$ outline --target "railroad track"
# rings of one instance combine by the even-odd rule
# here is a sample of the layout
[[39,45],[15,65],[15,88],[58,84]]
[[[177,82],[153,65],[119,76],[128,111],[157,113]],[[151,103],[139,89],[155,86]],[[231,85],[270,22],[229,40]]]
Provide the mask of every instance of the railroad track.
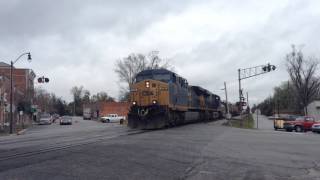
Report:
[[[140,134],[145,133],[150,131],[144,130],[132,130],[127,132],[114,135],[113,135],[106,137],[106,135],[100,135],[88,138],[82,139],[83,140],[78,140],[78,142],[71,141],[58,144],[52,145],[48,147],[42,148],[35,151],[25,152],[20,153],[16,153],[8,155],[1,157],[0,155],[0,162],[6,160],[14,159],[24,157],[28,157],[45,153],[55,151],[62,150],[74,147],[81,146],[82,146],[95,143],[101,141],[111,139],[118,137],[125,136]],[[74,143],[68,144],[71,142],[73,142]]]
[[[32,137],[28,136],[30,137],[25,137],[21,136],[21,138],[13,140],[11,139],[0,140],[0,145],[5,145],[17,143],[21,143],[32,142],[45,140],[49,137],[40,137],[34,136]],[[55,136],[50,136],[50,138],[58,138],[65,137],[65,135],[53,135]],[[89,131],[84,131],[86,130],[82,131],[82,134],[87,134],[91,132]],[[105,129],[104,129],[97,132],[102,133],[106,131]],[[73,133],[72,132],[66,132],[68,136],[69,135]]]

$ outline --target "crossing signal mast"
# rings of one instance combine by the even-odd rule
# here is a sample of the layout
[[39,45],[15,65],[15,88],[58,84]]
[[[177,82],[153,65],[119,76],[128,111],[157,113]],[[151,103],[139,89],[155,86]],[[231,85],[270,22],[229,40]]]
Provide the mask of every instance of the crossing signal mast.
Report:
[[237,104],[239,107],[240,111],[242,111],[242,107],[247,105],[244,98],[241,86],[241,80],[247,79],[249,78],[263,74],[276,70],[276,66],[269,63],[266,65],[262,65],[248,68],[242,69],[238,69],[239,90],[239,102],[237,102]]

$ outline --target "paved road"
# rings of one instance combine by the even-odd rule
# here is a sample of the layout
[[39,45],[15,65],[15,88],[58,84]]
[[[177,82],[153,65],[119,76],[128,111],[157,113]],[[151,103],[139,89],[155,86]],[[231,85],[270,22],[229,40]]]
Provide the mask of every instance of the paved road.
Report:
[[257,125],[257,120],[258,118],[258,129],[263,130],[274,130],[274,127],[273,120],[269,120],[266,116],[262,115],[259,114],[257,118],[257,115],[258,114],[252,114],[255,121],[255,128]]
[[[309,179],[315,180],[320,179],[320,160],[319,156],[320,142],[320,135],[316,134],[292,133],[273,131],[264,131],[232,128],[219,125],[219,122],[193,124],[175,128],[153,131],[131,131],[126,127],[118,125],[102,124],[94,122],[85,122],[89,128],[80,127],[81,131],[73,130],[69,135],[68,131],[61,130],[60,126],[40,127],[21,138],[16,136],[9,139],[0,139],[1,150],[0,159],[0,179],[140,179],[242,179],[247,180],[254,179]],[[29,154],[14,156],[11,151],[20,153],[25,152],[34,152]],[[57,147],[51,151],[40,151],[44,148]],[[65,144],[62,139],[65,135],[68,139]],[[29,141],[26,143],[22,142],[25,137]],[[59,137],[54,131],[59,131]],[[43,136],[44,140],[38,140]]]

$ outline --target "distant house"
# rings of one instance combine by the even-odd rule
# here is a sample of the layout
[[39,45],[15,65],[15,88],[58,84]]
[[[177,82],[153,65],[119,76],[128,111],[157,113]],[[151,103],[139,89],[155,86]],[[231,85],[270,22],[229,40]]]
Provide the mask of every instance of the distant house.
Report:
[[91,110],[91,117],[95,119],[96,118],[103,116],[105,116],[108,114],[117,114],[120,116],[127,116],[128,112],[129,112],[130,106],[131,104],[127,102],[96,102],[94,103],[88,103],[83,105],[83,109],[85,112],[85,109],[89,109],[90,112]]
[[320,120],[320,100],[316,100],[314,101],[307,106],[308,111],[308,115],[311,116],[315,117],[318,120]]

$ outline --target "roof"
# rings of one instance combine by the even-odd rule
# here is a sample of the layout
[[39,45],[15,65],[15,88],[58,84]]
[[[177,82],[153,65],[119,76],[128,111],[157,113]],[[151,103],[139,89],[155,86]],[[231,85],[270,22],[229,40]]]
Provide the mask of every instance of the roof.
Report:
[[195,91],[198,95],[202,94],[208,96],[212,94],[211,92],[201,87],[197,86],[190,86],[191,88],[195,90]]
[[0,62],[0,67],[10,67],[11,65],[4,62]]
[[138,73],[137,75],[142,75],[157,74],[174,74],[174,73],[166,69],[147,69],[149,70],[144,70]]

